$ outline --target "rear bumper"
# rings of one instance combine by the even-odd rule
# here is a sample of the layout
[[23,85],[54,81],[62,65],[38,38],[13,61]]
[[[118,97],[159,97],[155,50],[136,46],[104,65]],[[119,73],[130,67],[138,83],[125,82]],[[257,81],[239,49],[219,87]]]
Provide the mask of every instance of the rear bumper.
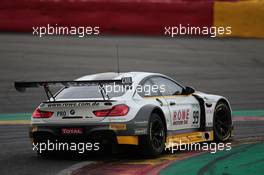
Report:
[[[115,143],[120,144],[139,145],[139,136],[148,134],[148,123],[149,117],[155,106],[145,106],[139,110],[135,117],[131,120],[126,122],[114,122],[104,123],[100,122],[96,123],[62,123],[58,124],[48,123],[33,123],[30,129],[29,133],[31,138],[36,141],[47,138],[52,138],[60,140],[76,141],[89,140],[94,141],[101,140],[104,144],[104,142],[113,144]],[[72,135],[66,136],[61,134],[61,128],[82,128],[84,132],[80,135]]]
[[[105,144],[123,144],[138,145],[138,140],[139,135],[143,135],[146,134],[146,127],[142,129],[142,126],[132,126],[131,124],[121,123],[108,123],[110,124],[82,125],[75,124],[67,125],[34,125],[30,126],[29,133],[30,138],[32,138],[34,142],[41,142],[47,140],[56,140],[66,142],[82,142],[86,141],[95,142],[99,142]],[[63,134],[61,129],[69,129],[72,128],[81,128],[83,132],[80,134]]]

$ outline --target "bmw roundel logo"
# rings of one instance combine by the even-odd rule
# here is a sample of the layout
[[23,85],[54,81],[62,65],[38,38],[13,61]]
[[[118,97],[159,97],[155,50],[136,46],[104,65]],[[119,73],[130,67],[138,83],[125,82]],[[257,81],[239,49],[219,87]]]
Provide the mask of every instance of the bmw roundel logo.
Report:
[[75,110],[71,109],[73,110],[70,110],[70,114],[73,115],[75,114]]

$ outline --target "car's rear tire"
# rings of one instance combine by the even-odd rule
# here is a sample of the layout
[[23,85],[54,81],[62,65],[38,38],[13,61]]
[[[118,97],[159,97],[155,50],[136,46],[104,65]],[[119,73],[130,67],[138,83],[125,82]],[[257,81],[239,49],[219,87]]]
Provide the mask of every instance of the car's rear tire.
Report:
[[148,129],[148,134],[140,137],[140,143],[141,153],[144,155],[148,155],[153,156],[161,154],[163,151],[165,146],[166,136],[166,131],[164,123],[163,123],[161,118],[158,114],[154,113],[152,113],[151,117],[150,117]]
[[214,140],[218,142],[224,142],[229,140],[231,136],[232,132],[232,121],[231,112],[228,106],[224,103],[221,102],[217,104],[214,113],[213,129],[214,133]]

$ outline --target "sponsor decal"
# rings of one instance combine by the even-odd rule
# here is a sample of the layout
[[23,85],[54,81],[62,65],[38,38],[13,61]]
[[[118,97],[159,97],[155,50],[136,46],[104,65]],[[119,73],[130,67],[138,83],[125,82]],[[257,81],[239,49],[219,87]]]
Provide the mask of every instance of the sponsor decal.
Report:
[[138,126],[146,126],[148,123],[148,121],[135,121],[134,124]]
[[[75,103],[56,103],[46,104],[46,107],[50,107],[48,108],[55,107],[75,107],[90,106],[99,106],[99,103],[97,102],[79,102]],[[45,107],[43,106],[41,105],[41,107]]]
[[61,134],[64,135],[76,135],[83,134],[84,133],[83,128],[62,128],[61,130]]
[[212,127],[213,126],[213,122],[207,122],[206,125],[208,127]]
[[111,122],[125,121],[126,121],[126,118],[120,117],[107,117],[108,121]]
[[71,109],[73,110],[70,110],[70,114],[73,115],[75,114],[75,110]]
[[85,118],[89,118],[89,119],[94,117],[90,116],[85,116]]
[[212,108],[207,108],[206,111],[206,113],[214,113],[214,109]]
[[109,129],[116,130],[126,130],[127,128],[126,129],[126,124],[109,124]]
[[66,115],[66,111],[57,111],[57,116],[60,117],[65,117]]
[[177,110],[173,112],[173,125],[179,125],[188,124],[190,109],[179,109],[181,110]]
[[135,129],[135,134],[147,134],[147,128],[137,128],[139,129]]

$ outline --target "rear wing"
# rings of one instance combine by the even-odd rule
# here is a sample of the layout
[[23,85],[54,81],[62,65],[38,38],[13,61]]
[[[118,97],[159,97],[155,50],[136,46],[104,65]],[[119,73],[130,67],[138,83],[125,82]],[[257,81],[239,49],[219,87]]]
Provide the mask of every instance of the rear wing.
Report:
[[34,88],[43,87],[49,101],[51,97],[55,102],[55,100],[54,96],[52,93],[49,88],[49,86],[62,86],[67,87],[86,86],[90,86],[97,85],[101,87],[100,90],[103,98],[105,99],[105,96],[107,96],[109,100],[109,98],[105,91],[104,86],[109,84],[126,85],[131,85],[132,83],[132,77],[123,77],[123,78],[115,80],[98,80],[78,81],[35,81],[31,82],[19,81],[14,82],[14,86],[17,91],[20,92],[25,92],[27,88]]

